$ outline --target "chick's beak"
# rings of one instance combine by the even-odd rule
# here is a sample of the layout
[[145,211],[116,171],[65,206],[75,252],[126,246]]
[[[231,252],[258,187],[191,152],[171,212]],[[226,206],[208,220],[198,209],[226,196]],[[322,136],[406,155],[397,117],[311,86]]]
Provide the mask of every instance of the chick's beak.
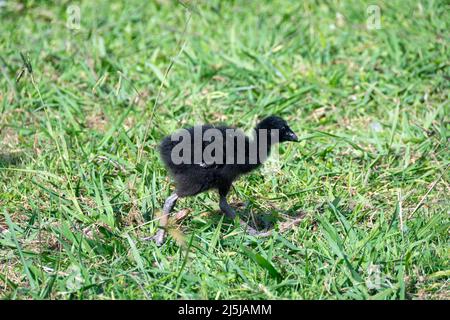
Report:
[[298,141],[298,137],[297,136],[293,131],[289,131],[287,134],[287,140],[290,141],[294,141],[294,142]]

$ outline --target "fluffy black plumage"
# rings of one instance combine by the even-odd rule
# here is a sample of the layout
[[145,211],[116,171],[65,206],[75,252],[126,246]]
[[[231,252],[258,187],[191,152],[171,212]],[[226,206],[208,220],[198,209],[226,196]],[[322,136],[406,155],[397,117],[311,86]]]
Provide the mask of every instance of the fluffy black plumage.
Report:
[[[259,167],[269,156],[271,147],[278,142],[297,141],[297,136],[289,127],[286,121],[279,117],[270,116],[259,123],[254,130],[252,140],[240,130],[224,126],[205,125],[184,129],[183,135],[175,133],[164,138],[159,147],[161,158],[176,183],[176,191],[166,200],[160,222],[162,228],[166,225],[169,214],[179,197],[192,196],[211,189],[218,190],[220,197],[220,208],[229,218],[234,218],[235,214],[233,210],[226,201],[226,197],[233,183],[238,177]],[[164,229],[161,229],[155,237],[156,243],[161,244],[164,239]],[[209,139],[202,138],[210,132],[214,132],[214,136]],[[180,163],[180,159],[175,159],[176,156],[182,157],[185,161]],[[181,143],[186,143],[187,148],[180,148]],[[196,140],[195,133],[200,134],[200,139]],[[210,154],[212,157],[203,157],[204,154]],[[202,156],[198,158],[194,157],[196,153]]]

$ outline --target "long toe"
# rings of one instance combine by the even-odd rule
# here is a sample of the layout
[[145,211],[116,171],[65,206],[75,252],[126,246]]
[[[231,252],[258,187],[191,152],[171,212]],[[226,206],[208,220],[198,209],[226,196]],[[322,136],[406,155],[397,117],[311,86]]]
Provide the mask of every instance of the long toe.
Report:
[[254,236],[261,234],[262,233],[256,230],[256,229],[252,227],[247,223],[242,220],[240,220],[240,224],[241,226],[247,234]]
[[249,235],[256,236],[260,234],[260,232],[253,228],[249,226],[247,226],[247,232]]
[[161,246],[164,242],[165,238],[165,231],[161,229],[156,233],[156,235],[152,237],[152,239],[155,243],[157,246]]

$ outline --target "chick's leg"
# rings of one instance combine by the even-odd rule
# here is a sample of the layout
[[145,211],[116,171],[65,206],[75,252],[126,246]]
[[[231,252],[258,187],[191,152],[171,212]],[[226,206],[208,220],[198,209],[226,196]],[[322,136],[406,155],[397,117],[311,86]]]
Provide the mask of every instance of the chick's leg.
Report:
[[236,214],[235,212],[228,203],[225,196],[221,196],[220,199],[219,205],[221,210],[228,218],[233,219],[235,218]]
[[[226,196],[231,186],[227,186],[229,187],[224,187],[220,189],[219,190],[220,200],[219,204],[220,208],[225,215],[229,218],[234,220],[236,214],[234,210],[228,203],[226,199]],[[256,236],[256,235],[260,234],[258,231],[249,225],[240,218],[239,219],[239,223],[248,234]]]
[[174,193],[166,199],[163,209],[163,213],[161,217],[160,216],[159,228],[160,228],[154,237],[154,239],[157,245],[160,246],[164,241],[166,231],[165,228],[167,226],[168,220],[170,213],[174,207],[179,196],[175,193]]
[[234,210],[232,208],[228,203],[226,197],[230,189],[231,185],[226,185],[219,188],[219,193],[220,197],[219,206],[221,210],[228,218],[233,219],[235,218],[236,214]]

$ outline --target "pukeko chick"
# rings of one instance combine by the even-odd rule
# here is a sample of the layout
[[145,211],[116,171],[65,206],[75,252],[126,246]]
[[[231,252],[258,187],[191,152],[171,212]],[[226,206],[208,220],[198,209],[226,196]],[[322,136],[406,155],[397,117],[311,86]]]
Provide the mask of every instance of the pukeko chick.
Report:
[[223,213],[233,220],[235,213],[228,203],[226,197],[233,183],[238,177],[259,167],[267,158],[273,145],[279,142],[292,141],[297,141],[297,137],[285,120],[276,116],[270,116],[259,122],[254,130],[252,140],[240,130],[223,126],[203,125],[180,130],[164,138],[159,147],[161,158],[175,182],[176,190],[165,202],[160,220],[160,229],[154,237],[155,242],[159,245],[163,243],[169,215],[175,205],[178,198],[195,195],[211,189],[216,189],[220,196],[219,206]]

